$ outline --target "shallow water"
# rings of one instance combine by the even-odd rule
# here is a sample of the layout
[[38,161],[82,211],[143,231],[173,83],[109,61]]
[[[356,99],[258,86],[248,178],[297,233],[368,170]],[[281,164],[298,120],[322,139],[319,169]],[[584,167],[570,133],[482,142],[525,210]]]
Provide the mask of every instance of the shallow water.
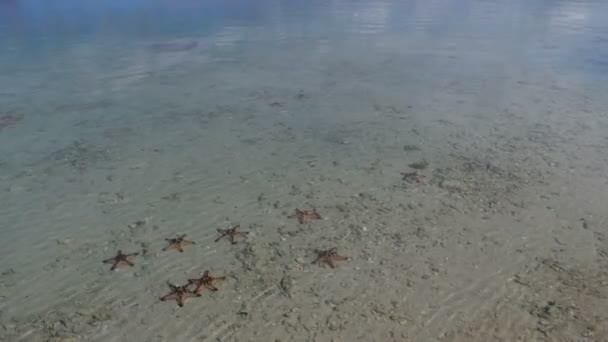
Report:
[[[1,220],[0,339],[30,341],[47,340],[261,340],[505,340],[567,337],[602,341],[601,313],[593,314],[592,302],[605,301],[608,261],[605,235],[607,188],[608,3],[604,1],[451,0],[447,1],[187,1],[84,1],[0,0],[0,216]],[[181,283],[207,269],[230,276],[219,292],[188,300],[183,308],[157,300],[168,291],[166,281]],[[332,270],[309,265],[315,249],[336,247],[351,259]],[[140,253],[134,265],[111,272],[100,262],[119,251]],[[239,223],[250,235],[235,245],[215,241],[217,229]],[[166,239],[184,232],[197,243],[180,253],[162,252]],[[324,220],[301,225],[288,217],[294,209],[318,208]],[[565,310],[548,318],[537,318],[549,300]],[[416,179],[400,176],[421,160],[428,163]],[[589,270],[564,282],[571,269]],[[550,285],[556,292],[533,296]],[[526,278],[527,288],[512,280]]]

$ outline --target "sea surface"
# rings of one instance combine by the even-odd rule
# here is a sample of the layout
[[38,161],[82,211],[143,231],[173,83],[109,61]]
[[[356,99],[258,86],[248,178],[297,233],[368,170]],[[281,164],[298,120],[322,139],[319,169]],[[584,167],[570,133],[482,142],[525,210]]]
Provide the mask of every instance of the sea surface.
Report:
[[[562,296],[533,297],[532,292],[550,287],[554,266],[524,289],[511,281],[554,259],[565,272],[588,264],[592,271],[571,277],[605,294],[608,264],[605,202],[608,198],[608,1],[594,0],[95,0],[0,0],[0,340],[13,341],[165,341],[279,341],[530,340],[540,338],[608,338],[597,315],[552,308],[580,308],[606,296],[576,298],[584,289],[568,287],[556,289]],[[171,290],[165,283],[182,283],[206,271],[228,277],[218,292],[187,300],[184,307],[157,299]],[[333,268],[312,266],[316,250],[334,248],[350,258]],[[134,263],[111,272],[103,261],[120,251],[139,254]],[[226,240],[215,241],[218,230],[237,225],[250,233],[232,245]],[[182,253],[162,248],[179,233],[196,242]],[[296,209],[318,210],[323,219],[301,224],[290,217]],[[558,314],[538,319],[547,304]],[[569,302],[553,304],[571,292]],[[565,229],[583,225],[581,232]]]

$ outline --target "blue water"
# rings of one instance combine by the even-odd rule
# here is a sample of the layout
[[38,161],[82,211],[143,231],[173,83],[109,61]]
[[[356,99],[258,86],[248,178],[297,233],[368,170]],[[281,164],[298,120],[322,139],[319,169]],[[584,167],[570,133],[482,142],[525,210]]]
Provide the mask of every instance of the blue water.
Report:
[[[417,1],[354,1],[350,2],[300,1],[158,1],[125,1],[117,3],[98,1],[2,1],[0,9],[0,37],[3,47],[2,72],[32,68],[35,63],[41,68],[57,57],[69,65],[73,58],[65,55],[69,49],[86,46],[92,50],[88,63],[97,63],[98,58],[116,58],[143,41],[178,38],[205,39],[211,44],[220,42],[238,44],[265,43],[276,49],[296,41],[311,44],[354,39],[360,42],[361,53],[377,39],[389,35],[400,35],[395,44],[415,36],[423,37],[429,47],[456,44],[461,50],[481,48],[487,43],[509,52],[502,58],[504,63],[520,63],[533,68],[536,63],[594,74],[607,71],[607,29],[604,16],[607,5],[600,1],[447,1],[439,2]],[[227,29],[247,31],[245,36],[225,33]],[[374,50],[375,54],[387,53],[390,47]],[[263,29],[264,33],[254,38],[250,35]]]
[[[539,184],[576,179],[599,192],[603,185],[608,75],[608,1],[597,0],[129,0],[0,0],[0,257],[3,261],[0,280],[0,339],[32,341],[75,336],[89,340],[229,340],[289,340],[298,333],[272,325],[296,317],[285,307],[304,306],[299,322],[308,332],[333,314],[315,306],[327,300],[308,300],[322,278],[326,298],[340,293],[363,300],[352,306],[364,307],[411,298],[401,309],[408,325],[396,328],[406,340],[432,340],[433,331],[454,328],[454,298],[465,297],[462,311],[473,319],[478,305],[466,300],[479,287],[439,288],[446,284],[461,284],[457,276],[434,287],[414,280],[413,295],[381,287],[391,282],[411,283],[402,266],[425,268],[428,249],[383,258],[401,232],[411,238],[419,223],[456,222],[467,227],[469,217],[492,216],[478,203],[501,202],[492,196],[514,196]],[[240,275],[198,321],[197,304],[188,302],[181,320],[168,327],[166,317],[176,318],[172,307],[155,300],[166,291],[165,280],[195,276],[200,267]],[[308,271],[298,273],[310,248],[332,242],[353,257],[353,263],[329,277]],[[492,270],[500,269],[505,277],[519,270],[491,263],[509,256],[519,237],[530,230],[521,220],[504,224],[517,229],[509,241],[483,250],[494,254],[470,263]],[[244,252],[213,243],[217,229],[237,223],[254,232]],[[365,315],[347,316],[360,340],[387,340],[387,318],[370,325]],[[326,219],[320,229],[298,230],[286,216],[296,207],[318,207]],[[111,273],[99,262],[118,251],[150,250],[133,268]],[[463,209],[462,221],[444,215],[443,201],[454,194],[439,181],[448,174],[471,188],[449,205]],[[198,243],[180,258],[157,253],[166,239],[184,231]],[[429,161],[424,191],[400,180],[409,162]],[[302,291],[284,299],[275,285],[287,271],[296,279]],[[380,258],[388,271],[379,278],[370,266]],[[529,246],[545,246],[542,231],[526,240]],[[235,316],[243,302],[252,312],[247,321]],[[309,336],[343,338],[333,328]],[[501,279],[492,279],[483,286],[502,290]],[[564,213],[560,219],[580,220],[581,212]],[[465,279],[487,279],[485,275],[463,272]],[[457,248],[445,253],[458,261],[462,250]],[[140,220],[147,222],[140,231],[127,226]],[[584,203],[582,212],[593,213],[597,208]],[[421,311],[438,313],[432,319],[418,315]],[[517,262],[536,259],[532,252]],[[520,198],[510,198],[508,203],[525,202]],[[558,190],[546,188],[540,197]],[[196,330],[202,321],[208,332]]]

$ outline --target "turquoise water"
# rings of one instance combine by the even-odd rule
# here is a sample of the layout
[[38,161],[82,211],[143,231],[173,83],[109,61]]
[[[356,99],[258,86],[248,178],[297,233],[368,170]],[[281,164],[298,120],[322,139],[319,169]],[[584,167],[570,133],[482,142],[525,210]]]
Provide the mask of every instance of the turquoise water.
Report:
[[[0,0],[0,256],[3,261],[0,280],[0,339],[34,341],[56,338],[90,340],[297,340],[301,334],[317,340],[436,340],[435,332],[454,331],[482,316],[486,303],[474,296],[482,287],[500,292],[506,279],[548,250],[556,237],[545,232],[549,218],[528,208],[563,208],[554,225],[595,213],[601,223],[605,187],[608,72],[608,1],[501,0],[425,0],[345,1],[247,0],[202,1]],[[201,313],[194,298],[181,311],[156,299],[167,292],[166,281],[181,282],[206,270],[235,276]],[[352,258],[334,273],[309,266],[310,250],[336,245]],[[475,264],[431,285],[418,278],[427,266],[448,256],[460,264]],[[468,233],[453,233],[452,225],[473,227],[470,234],[504,240],[478,254],[450,246]],[[215,244],[216,229],[238,223],[253,234],[242,245]],[[142,253],[134,267],[111,272],[99,262],[119,250]],[[180,255],[160,253],[165,239],[183,232],[198,243]],[[302,228],[286,218],[296,208],[319,208],[324,221]],[[431,166],[421,172],[427,181],[417,188],[399,176],[410,164],[424,160]],[[386,306],[373,312],[400,311],[372,323],[369,316],[355,314],[358,307]],[[287,299],[277,286],[287,275],[295,280],[294,293]],[[332,321],[339,305],[346,305],[340,320],[351,322],[343,335]],[[488,226],[513,228],[489,233],[476,220],[489,220],[505,214]],[[523,235],[532,251],[510,258]],[[557,189],[572,196],[541,205]],[[409,242],[427,234],[435,241],[422,248],[425,241]],[[446,240],[447,252],[433,251]],[[515,339],[510,325],[504,339]]]

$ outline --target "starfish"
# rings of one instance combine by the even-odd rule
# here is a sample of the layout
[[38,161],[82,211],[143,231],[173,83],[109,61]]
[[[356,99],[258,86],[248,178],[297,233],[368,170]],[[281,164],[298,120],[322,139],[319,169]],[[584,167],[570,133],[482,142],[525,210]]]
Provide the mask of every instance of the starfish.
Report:
[[294,214],[287,217],[290,218],[297,218],[298,222],[301,224],[305,223],[312,220],[317,220],[321,219],[321,217],[319,213],[314,208],[311,210],[299,210],[297,207]]
[[224,237],[228,237],[228,238],[231,243],[232,244],[236,244],[236,236],[240,236],[244,237],[250,233],[246,231],[244,232],[239,232],[235,231],[240,227],[240,224],[238,224],[228,229],[217,229],[218,233],[220,233],[220,236],[214,241],[217,242]]
[[426,176],[418,174],[417,170],[412,172],[401,172],[403,182],[404,181],[406,181],[410,183],[413,181],[417,182],[418,183],[422,183],[424,177]]
[[10,113],[0,116],[0,130],[7,128],[12,127],[17,123],[23,119],[23,115],[14,115],[11,113]]
[[160,298],[161,301],[172,300],[176,300],[179,307],[183,307],[184,303],[187,298],[194,297],[200,297],[200,294],[196,293],[188,288],[190,284],[184,285],[182,286],[174,285],[168,282],[168,286],[170,287],[171,291],[170,293]]
[[122,265],[134,266],[133,262],[131,260],[136,256],[140,254],[138,253],[123,254],[121,250],[118,250],[116,256],[112,258],[104,260],[103,259],[103,263],[111,263],[113,264],[110,270],[114,270],[118,267]]
[[215,287],[214,282],[221,281],[225,280],[225,277],[214,277],[209,275],[209,271],[207,269],[200,278],[194,279],[188,279],[189,284],[193,284],[197,287],[191,292],[199,294],[204,287],[214,292],[219,290]]
[[337,248],[335,247],[328,250],[315,250],[316,255],[317,253],[317,258],[312,262],[313,264],[318,263],[319,265],[326,264],[330,266],[331,268],[335,268],[334,261],[341,261],[348,260],[348,257],[341,256],[337,254]]
[[195,241],[185,240],[186,234],[181,234],[183,235],[179,235],[175,238],[168,239],[164,239],[168,242],[168,245],[161,250],[165,251],[169,249],[176,249],[180,252],[183,252],[183,247],[195,244]]

